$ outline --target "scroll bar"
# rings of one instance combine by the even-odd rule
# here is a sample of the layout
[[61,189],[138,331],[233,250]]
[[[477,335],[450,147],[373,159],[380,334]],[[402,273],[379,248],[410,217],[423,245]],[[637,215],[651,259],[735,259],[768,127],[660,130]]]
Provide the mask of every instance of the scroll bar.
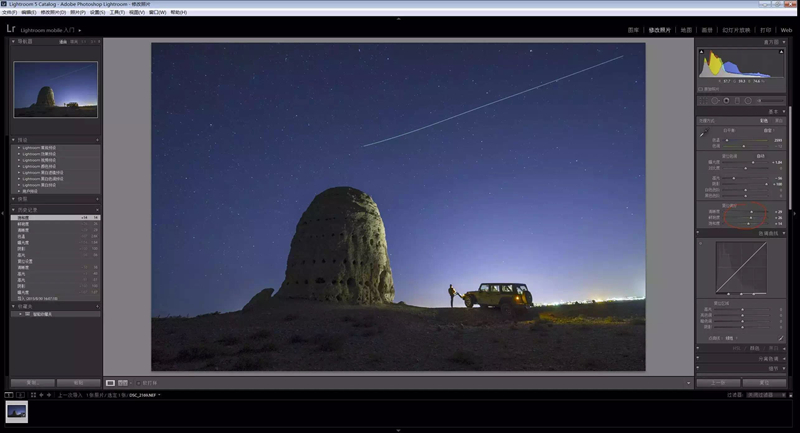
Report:
[[788,210],[791,213],[793,209],[792,196],[792,186],[793,174],[792,153],[793,143],[792,136],[793,132],[792,117],[792,106],[789,106],[788,109],[788,128],[789,132],[788,139],[788,144],[789,156],[788,160],[789,164],[788,179],[788,187],[787,189],[789,197]]

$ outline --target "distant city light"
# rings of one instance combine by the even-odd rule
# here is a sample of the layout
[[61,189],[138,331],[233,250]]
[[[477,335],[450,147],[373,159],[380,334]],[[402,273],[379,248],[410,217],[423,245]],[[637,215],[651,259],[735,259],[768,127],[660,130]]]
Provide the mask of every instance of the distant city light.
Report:
[[556,306],[560,305],[581,304],[586,304],[607,302],[624,301],[644,300],[646,298],[644,297],[628,296],[630,297],[616,297],[604,299],[584,300],[566,301],[560,300],[555,302],[536,304],[533,306]]

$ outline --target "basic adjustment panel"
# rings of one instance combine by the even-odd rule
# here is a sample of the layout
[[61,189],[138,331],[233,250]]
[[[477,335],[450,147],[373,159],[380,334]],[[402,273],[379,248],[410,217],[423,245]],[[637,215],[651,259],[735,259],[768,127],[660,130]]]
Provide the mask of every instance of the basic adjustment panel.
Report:
[[788,160],[790,111],[787,94],[788,58],[788,38],[748,38],[744,39],[697,39],[695,43],[696,57],[695,160],[696,166],[695,189],[696,330],[695,361],[696,388],[780,389],[787,387],[787,277]]

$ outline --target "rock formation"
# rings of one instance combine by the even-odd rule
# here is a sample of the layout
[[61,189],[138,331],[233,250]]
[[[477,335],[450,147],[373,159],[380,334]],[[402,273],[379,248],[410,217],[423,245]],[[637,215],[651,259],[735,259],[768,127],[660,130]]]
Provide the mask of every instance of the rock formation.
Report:
[[267,288],[256,294],[243,308],[243,311],[249,311],[256,310],[268,304],[273,294],[274,290],[273,288]]
[[51,87],[47,86],[42,88],[39,92],[37,99],[36,106],[47,107],[54,107],[55,105],[54,93]]
[[358,304],[391,303],[395,293],[387,248],[384,225],[376,204],[371,197],[359,190],[348,187],[335,187],[327,190],[316,196],[302,216],[296,228],[288,258],[284,282],[276,296]]

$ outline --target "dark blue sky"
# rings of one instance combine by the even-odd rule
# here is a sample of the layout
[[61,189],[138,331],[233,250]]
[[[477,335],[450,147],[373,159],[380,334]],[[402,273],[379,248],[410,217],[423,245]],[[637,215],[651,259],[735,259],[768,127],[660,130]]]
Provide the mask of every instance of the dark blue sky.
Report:
[[48,86],[53,89],[56,105],[61,106],[68,102],[77,102],[81,105],[97,105],[98,94],[97,87],[97,64],[93,62],[14,62],[14,108],[25,108],[37,102],[38,94],[42,87]]
[[8,405],[7,408],[7,415],[11,415],[11,413],[15,412],[18,414],[26,414],[26,405]]
[[[643,44],[154,44],[152,50],[152,223],[152,314],[190,315],[240,309],[259,289],[281,286],[295,225],[315,195],[330,187],[349,186],[363,190],[374,198],[384,219],[397,300],[420,306],[443,306],[450,302],[445,290],[451,282],[462,293],[488,281],[526,282],[537,302],[645,295],[645,50]],[[366,148],[362,145],[391,137],[622,55],[622,59],[408,136]]]

